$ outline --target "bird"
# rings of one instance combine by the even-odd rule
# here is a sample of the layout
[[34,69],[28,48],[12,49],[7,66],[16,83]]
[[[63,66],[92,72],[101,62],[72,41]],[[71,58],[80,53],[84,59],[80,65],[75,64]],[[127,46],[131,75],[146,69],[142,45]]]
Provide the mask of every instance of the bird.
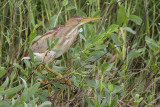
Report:
[[[60,25],[50,30],[46,33],[42,35],[39,39],[32,44],[30,48],[32,50],[34,57],[35,60],[40,61],[44,64],[45,64],[45,69],[58,76],[56,77],[58,78],[62,78],[63,76],[63,75],[57,72],[56,72],[50,68],[49,67],[49,63],[54,60],[54,59],[59,57],[69,50],[69,49],[72,45],[76,39],[79,33],[79,27],[87,23],[92,21],[101,19],[101,17],[90,17],[88,18],[80,16],[73,16],[64,24],[66,25]],[[27,51],[23,57],[22,60],[25,59],[31,59],[29,56],[29,51]],[[52,44],[53,41],[57,41],[56,45],[50,48],[52,49],[49,48],[48,43],[51,44]],[[61,80],[65,81],[67,84],[71,85],[71,82],[65,78]]]

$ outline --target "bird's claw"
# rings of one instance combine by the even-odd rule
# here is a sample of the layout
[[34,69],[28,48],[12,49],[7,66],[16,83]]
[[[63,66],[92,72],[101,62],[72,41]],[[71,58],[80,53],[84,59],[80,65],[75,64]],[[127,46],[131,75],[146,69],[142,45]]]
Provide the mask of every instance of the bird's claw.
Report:
[[[71,90],[72,90],[72,85],[71,87],[72,84],[68,79],[64,78],[61,80],[63,81],[69,85]],[[61,76],[56,76],[56,79],[61,79],[63,77]]]

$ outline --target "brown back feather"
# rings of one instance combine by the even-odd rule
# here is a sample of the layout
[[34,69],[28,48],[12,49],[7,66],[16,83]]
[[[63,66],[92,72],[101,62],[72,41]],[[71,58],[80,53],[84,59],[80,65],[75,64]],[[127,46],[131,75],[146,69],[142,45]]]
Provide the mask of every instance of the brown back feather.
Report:
[[[33,52],[41,52],[42,54],[42,52],[41,47],[42,48],[44,44],[36,44],[41,42],[38,41],[42,41],[44,37],[45,38],[47,39],[47,36],[51,34],[54,34],[52,35],[51,35],[54,41],[55,39],[55,37],[57,33],[59,30],[60,29],[63,27],[64,27],[64,25],[60,25],[58,26],[51,29],[51,30],[44,34],[36,41],[32,44],[31,48]],[[25,57],[29,56],[29,51],[27,51],[24,55],[23,57]],[[48,48],[48,44],[46,48],[45,46],[45,49],[43,51],[47,50]],[[39,51],[37,50],[41,50],[41,51]],[[45,42],[46,42],[46,41],[45,40]],[[46,44],[45,43],[45,45],[46,45]]]

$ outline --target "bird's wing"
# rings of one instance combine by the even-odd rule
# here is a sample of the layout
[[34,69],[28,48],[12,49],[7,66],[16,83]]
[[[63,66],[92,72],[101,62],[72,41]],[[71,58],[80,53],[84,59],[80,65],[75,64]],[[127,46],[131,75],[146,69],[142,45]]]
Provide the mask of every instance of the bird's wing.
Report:
[[[59,30],[63,27],[65,26],[63,25],[59,25],[61,26],[58,26],[52,29],[43,35],[36,41],[32,44],[31,48],[34,53],[43,53],[47,51],[48,49],[47,40],[47,38],[50,42],[53,37],[53,41],[58,37],[56,36]],[[24,56],[25,57],[27,57],[29,55],[29,51],[27,51]]]
[[63,27],[63,25],[59,25],[61,26],[58,26],[52,29],[46,33],[41,37],[34,43],[33,44],[31,47],[32,51],[35,52],[42,53],[48,50],[47,39],[51,42],[52,38],[54,42],[55,38],[56,40],[56,35],[59,30]]

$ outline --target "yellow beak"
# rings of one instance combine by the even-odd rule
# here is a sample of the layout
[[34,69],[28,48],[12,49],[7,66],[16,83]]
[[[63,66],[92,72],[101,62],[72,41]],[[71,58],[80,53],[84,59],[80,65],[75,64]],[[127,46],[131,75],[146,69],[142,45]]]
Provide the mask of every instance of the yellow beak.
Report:
[[86,23],[92,21],[101,19],[101,17],[94,17],[90,18],[83,18],[81,21],[81,23]]

